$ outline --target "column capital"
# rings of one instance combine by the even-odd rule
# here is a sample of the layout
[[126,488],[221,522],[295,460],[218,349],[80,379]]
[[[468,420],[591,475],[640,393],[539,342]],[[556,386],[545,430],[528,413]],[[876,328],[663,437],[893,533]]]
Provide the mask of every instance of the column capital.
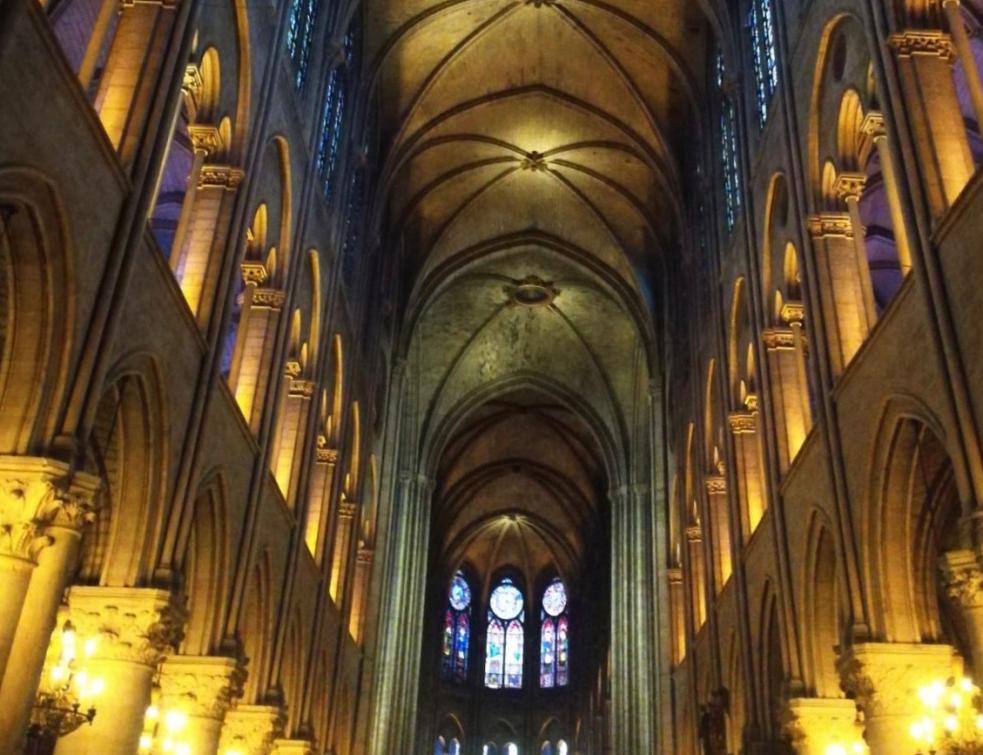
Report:
[[68,617],[84,637],[99,637],[100,641],[93,659],[123,661],[155,667],[163,654],[174,649],[180,642],[185,614],[185,610],[177,605],[171,592],[152,588],[132,588],[73,586],[68,593]]
[[781,320],[791,327],[794,325],[803,325],[805,321],[805,307],[803,303],[799,301],[787,301],[783,303],[780,313]]
[[833,188],[839,198],[845,202],[851,200],[859,200],[867,181],[867,175],[857,172],[842,172],[837,177]]
[[198,180],[198,188],[212,187],[233,190],[237,189],[244,179],[245,173],[241,169],[226,165],[205,164],[201,169]]
[[752,434],[757,432],[757,413],[752,411],[743,410],[739,410],[730,413],[728,416],[728,422],[731,432],[736,435],[743,434]]
[[940,567],[948,596],[964,608],[978,608],[983,607],[983,568],[976,553],[970,550],[958,550],[945,553],[940,560]]
[[337,448],[332,448],[328,445],[328,441],[325,435],[319,433],[316,443],[316,462],[327,464],[332,466],[336,465],[339,457],[339,452]]
[[240,705],[226,714],[219,747],[219,752],[235,751],[244,755],[266,755],[275,739],[281,734],[285,723],[285,717],[281,709],[276,706]]
[[762,338],[767,351],[787,350],[791,350],[795,348],[795,337],[793,331],[789,328],[770,328],[763,331]]
[[955,60],[955,49],[950,35],[940,30],[909,29],[904,31],[892,34],[889,38],[889,44],[900,58],[920,56],[938,57],[951,65]]
[[726,477],[722,475],[711,475],[706,477],[704,481],[707,494],[711,496],[718,495],[722,495],[727,493],[727,486]]
[[85,473],[72,473],[68,464],[48,458],[1,455],[0,460],[0,555],[33,562],[41,550],[52,542],[45,532],[47,527],[60,527],[79,531],[94,519],[95,501],[101,485],[99,478]]
[[859,719],[856,703],[851,699],[793,698],[787,702],[787,719],[785,730],[796,747],[796,752],[822,754],[830,751],[838,744],[846,752],[850,752],[853,744],[863,742],[863,727]]
[[253,306],[258,307],[263,307],[275,310],[280,310],[283,306],[285,302],[285,293],[283,290],[270,288],[258,288],[253,291],[252,302]]
[[698,543],[702,541],[702,528],[699,524],[687,526],[685,529],[685,535],[688,542],[693,543]]
[[296,378],[292,378],[288,390],[289,397],[306,400],[312,398],[316,389],[316,383],[311,380]]
[[357,501],[341,500],[338,504],[338,513],[340,517],[348,519],[353,519],[357,513],[358,505]]
[[808,224],[811,238],[820,239],[833,237],[846,238],[853,238],[853,232],[852,221],[848,213],[832,212],[823,212],[810,216]]
[[866,115],[862,123],[861,128],[862,133],[874,139],[881,137],[886,136],[886,126],[884,116],[880,111],[869,111]]
[[217,127],[211,125],[191,124],[188,127],[188,132],[193,148],[195,152],[200,152],[207,156],[216,154],[221,151],[223,147],[222,138]]
[[668,582],[670,586],[679,585],[683,585],[683,573],[681,567],[670,567],[666,572]]
[[241,273],[245,284],[249,285],[260,286],[267,281],[269,274],[265,264],[255,261],[245,261],[241,263]]
[[956,652],[951,646],[907,643],[863,643],[851,647],[838,658],[837,665],[843,688],[854,696],[863,709],[867,720],[878,717],[912,717],[920,711],[918,689],[939,679],[945,680],[959,671],[961,663]]
[[169,656],[161,665],[160,679],[161,703],[166,708],[177,708],[192,716],[222,720],[234,700],[241,695],[242,685],[245,680],[245,669],[236,659],[220,656]]

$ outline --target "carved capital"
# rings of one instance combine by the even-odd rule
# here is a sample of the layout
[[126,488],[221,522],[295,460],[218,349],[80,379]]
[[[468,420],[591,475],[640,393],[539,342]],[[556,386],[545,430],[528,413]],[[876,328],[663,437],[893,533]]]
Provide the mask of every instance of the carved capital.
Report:
[[316,387],[315,381],[293,378],[290,383],[288,394],[291,397],[303,399],[310,399],[314,394]]
[[921,687],[940,679],[944,680],[960,671],[958,657],[952,646],[902,643],[865,643],[850,648],[838,659],[837,666],[843,688],[856,699],[868,720],[882,716],[897,716],[910,719],[922,709],[917,692]]
[[268,272],[266,267],[262,262],[247,261],[241,262],[241,271],[244,282],[248,285],[260,286],[268,280]]
[[298,360],[292,359],[287,359],[285,366],[285,374],[290,378],[297,378],[302,372],[302,365]]
[[219,752],[237,752],[243,755],[267,755],[274,740],[279,737],[285,724],[285,717],[281,709],[275,706],[240,705],[226,714],[220,741]]
[[325,463],[333,466],[337,464],[339,454],[338,449],[329,447],[327,439],[324,435],[319,434],[316,443],[317,447],[316,452],[316,461],[319,463]]
[[254,290],[252,298],[252,304],[257,307],[263,307],[276,310],[280,310],[285,302],[285,294],[282,290],[267,288],[258,288]]
[[964,608],[983,608],[983,570],[975,553],[969,550],[959,550],[945,553],[940,560],[940,567],[948,596]]
[[365,566],[371,565],[374,557],[374,550],[369,547],[361,547],[357,550],[356,559],[357,563]]
[[46,533],[48,527],[59,527],[79,531],[94,518],[94,504],[101,482],[94,476],[82,473],[71,474],[68,464],[46,458],[6,455],[0,457],[0,555],[34,562],[39,552],[52,541]]
[[170,592],[151,588],[126,588],[74,586],[68,593],[69,618],[82,636],[99,637],[98,649],[92,660],[113,660],[155,666],[163,654],[173,651],[180,642],[185,615],[184,609],[177,605]]
[[223,146],[221,135],[216,127],[209,125],[190,124],[188,128],[189,134],[194,151],[203,153],[206,155],[212,155],[222,150]]
[[700,525],[691,525],[685,528],[685,535],[688,542],[693,543],[698,543],[702,541],[702,529]]
[[161,701],[163,707],[180,709],[191,716],[222,720],[232,703],[241,693],[246,671],[236,659],[224,657],[170,656],[162,663],[160,677]]
[[755,412],[749,411],[737,411],[729,413],[728,421],[732,434],[752,434],[757,432],[757,416]]
[[346,500],[341,500],[338,505],[338,513],[340,517],[347,519],[352,519],[356,515],[358,507],[357,502]]
[[708,495],[712,496],[717,495],[722,495],[727,493],[727,487],[726,478],[721,475],[714,475],[705,477],[705,487]]
[[198,188],[213,187],[231,190],[237,189],[244,179],[244,173],[241,169],[225,165],[204,165],[201,170],[198,181]]
[[834,186],[834,190],[839,198],[845,202],[851,200],[859,200],[865,186],[867,179],[866,175],[861,173],[843,172],[837,176]]
[[795,349],[795,337],[792,329],[782,328],[772,328],[765,330],[762,334],[762,338],[765,346],[769,351]]
[[852,744],[863,742],[863,727],[858,714],[856,703],[848,699],[794,698],[788,701],[785,719],[785,732],[796,746],[796,752],[816,753],[829,752],[829,748],[838,745],[850,753]]
[[886,130],[885,121],[882,113],[878,111],[871,111],[865,117],[861,127],[862,133],[874,139],[886,136]]
[[780,314],[782,321],[789,325],[802,325],[805,320],[805,309],[803,303],[794,301],[790,301],[783,304]]
[[681,585],[683,584],[683,573],[681,568],[677,567],[667,569],[667,579],[670,586]]
[[853,238],[852,222],[848,213],[825,212],[813,215],[809,218],[809,232],[814,239],[833,238]]
[[938,57],[951,64],[956,60],[955,48],[950,35],[940,30],[909,30],[890,35],[889,44],[900,58],[920,56]]
[[199,67],[192,63],[187,65],[185,71],[182,82],[182,91],[186,96],[191,97],[196,104],[203,88],[203,79]]

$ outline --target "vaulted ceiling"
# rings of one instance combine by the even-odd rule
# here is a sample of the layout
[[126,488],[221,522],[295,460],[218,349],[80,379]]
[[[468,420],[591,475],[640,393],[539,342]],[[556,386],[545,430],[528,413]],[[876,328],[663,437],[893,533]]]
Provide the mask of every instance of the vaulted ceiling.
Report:
[[[684,164],[687,151],[700,149],[700,107],[709,29],[700,0],[367,0],[365,49],[379,110],[382,150],[375,216],[386,244],[401,256],[406,277],[401,347],[413,371],[415,425],[420,449],[436,441],[449,454],[463,436],[441,429],[466,404],[480,417],[488,386],[539,388],[538,403],[572,408],[594,436],[585,442],[605,470],[589,476],[593,484],[616,477],[611,458],[637,441],[648,410],[647,393],[657,342],[660,291],[666,284],[666,261],[679,247]],[[512,489],[512,505],[487,503],[472,510],[459,505],[463,489],[447,483],[442,492],[458,501],[440,514],[459,518],[443,523],[455,558],[468,549],[486,554],[546,548],[558,566],[584,547],[583,529],[592,518],[573,499],[590,495],[569,490],[569,537],[547,536],[535,523],[551,505],[528,474],[521,484],[504,473],[495,477],[500,490]],[[530,458],[536,467],[565,468],[567,452],[561,444],[545,442]],[[528,505],[519,503],[523,484],[530,492]],[[493,466],[509,457],[507,453],[485,461]],[[472,417],[465,427],[485,426]]]

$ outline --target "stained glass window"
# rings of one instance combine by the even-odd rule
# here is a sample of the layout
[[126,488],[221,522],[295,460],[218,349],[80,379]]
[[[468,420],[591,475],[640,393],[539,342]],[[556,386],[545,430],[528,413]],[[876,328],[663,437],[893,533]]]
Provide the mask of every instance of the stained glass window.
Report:
[[345,233],[342,246],[342,270],[346,283],[353,283],[360,240],[361,242],[365,199],[365,168],[360,168],[352,175],[345,220]]
[[774,20],[771,0],[752,0],[748,23],[752,42],[757,104],[759,124],[763,127],[767,119],[768,109],[772,97],[777,89],[778,83],[778,72]]
[[288,53],[294,68],[295,78],[295,84],[298,90],[302,88],[306,78],[318,8],[318,0],[291,0],[288,18],[286,41]]
[[485,683],[488,688],[506,688],[517,689],[522,687],[524,647],[524,599],[522,593],[509,577],[501,580],[492,592],[489,600],[488,623],[486,645]]
[[734,229],[741,209],[741,193],[738,152],[736,111],[732,100],[725,91],[726,73],[722,54],[718,53],[716,68],[717,82],[720,98],[720,152],[725,218],[728,230]]
[[568,755],[568,747],[566,742],[562,739],[557,742],[557,755]]
[[449,586],[447,607],[445,609],[441,634],[442,677],[446,679],[461,682],[467,681],[470,635],[471,589],[464,575],[459,571],[452,578]]
[[448,746],[447,751],[447,755],[461,755],[461,744],[457,738],[453,738]]
[[540,649],[540,687],[549,688],[566,686],[569,680],[569,620],[567,612],[567,595],[563,581],[557,578],[544,590],[542,601]]
[[323,193],[329,202],[332,197],[344,123],[347,88],[347,82],[343,73],[336,67],[329,75],[321,122],[321,132],[316,161],[316,165]]

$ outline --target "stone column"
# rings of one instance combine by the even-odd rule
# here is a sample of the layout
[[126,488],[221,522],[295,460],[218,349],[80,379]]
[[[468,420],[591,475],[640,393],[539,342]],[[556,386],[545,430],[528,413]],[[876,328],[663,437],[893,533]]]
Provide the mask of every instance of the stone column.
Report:
[[780,469],[783,474],[787,471],[806,438],[810,424],[810,415],[801,330],[801,319],[797,319],[799,313],[790,312],[790,305],[783,307],[783,315],[788,316],[796,323],[794,327],[766,329],[762,335],[773,388],[773,407],[776,423]]
[[794,698],[788,701],[789,722],[786,728],[795,749],[796,755],[826,755],[836,746],[842,747],[844,752],[853,755],[852,745],[863,742],[863,727],[859,719],[856,702],[848,699]]
[[862,283],[856,272],[856,253],[853,224],[849,214],[828,212],[812,216],[809,222],[809,228],[815,252],[819,290],[827,327],[833,372],[837,376],[841,375],[869,333]]
[[[883,115],[879,112],[873,111],[866,115],[861,129],[873,142],[878,154],[891,221],[899,264],[903,275],[906,276],[912,270],[912,244],[908,234],[905,212],[902,205],[900,190],[902,172],[896,162],[888,141]],[[962,132],[962,123],[960,115],[960,129]]]
[[0,456],[0,676],[0,752],[14,751],[25,733],[49,642],[65,587],[76,562],[83,528],[93,517],[93,505],[101,484],[98,478],[80,472],[71,477],[67,464],[44,458]]
[[978,679],[983,671],[983,569],[976,553],[970,550],[959,550],[944,554],[941,560],[941,568],[948,596],[961,610],[971,645],[972,664],[975,674],[973,679]]
[[269,755],[274,743],[282,732],[285,720],[281,709],[275,706],[239,705],[226,714],[220,740],[219,752],[223,755]]
[[955,53],[951,37],[940,30],[910,29],[890,35],[889,42],[897,57],[899,77],[904,100],[902,104],[910,122],[924,188],[932,217],[937,220],[955,200],[975,171],[952,73]]
[[861,285],[867,330],[872,329],[877,319],[877,309],[873,289],[865,238],[866,230],[860,215],[859,202],[867,182],[865,174],[844,172],[837,176],[834,189],[841,200],[846,204],[852,227],[857,273]]
[[727,489],[726,478],[722,475],[714,475],[706,477],[705,482],[710,516],[712,520],[712,543],[714,584],[717,592],[721,590],[729,578],[732,572],[731,534],[729,520],[729,498]]
[[358,507],[356,502],[345,500],[343,496],[337,507],[337,520],[335,528],[335,536],[332,551],[332,564],[330,577],[329,594],[339,607],[343,602],[344,590],[346,584],[350,549],[354,526],[354,522]]
[[172,603],[170,592],[148,588],[87,587],[75,586],[68,593],[68,615],[81,637],[98,637],[98,646],[86,664],[89,675],[103,679],[105,690],[97,703],[97,714],[91,726],[84,726],[58,741],[55,755],[95,755],[136,753],[143,728],[145,713],[150,702],[154,673],[162,655],[178,644],[183,613]]
[[180,710],[188,716],[188,722],[181,736],[195,755],[217,755],[223,721],[233,699],[241,693],[244,671],[235,659],[225,657],[173,656],[162,662],[160,676],[160,706],[162,710]]
[[866,741],[873,755],[887,755],[899,752],[898,744],[910,742],[910,725],[923,711],[917,692],[923,686],[961,673],[961,663],[955,650],[949,645],[894,643],[865,643],[850,648],[840,658],[838,664],[843,688],[854,696],[864,713]]
[[964,70],[975,117],[979,127],[983,128],[983,82],[981,82],[970,40],[962,17],[960,0],[943,0],[943,6],[952,39],[954,43],[959,60]]
[[[222,139],[216,127],[191,124],[188,129],[193,151],[192,164],[187,178],[186,189],[170,251],[170,263],[173,271],[177,271],[185,259],[186,240],[190,223],[194,213],[202,170],[208,157],[222,149]],[[166,159],[161,167],[163,168],[168,164]]]
[[705,622],[707,613],[706,584],[706,577],[703,550],[703,539],[702,528],[698,525],[691,525],[686,528],[685,533],[687,544],[692,607],[693,607],[694,632],[698,632]]
[[756,412],[746,410],[733,412],[728,417],[729,426],[735,442],[735,471],[739,488],[738,493],[740,503],[741,525],[742,534],[746,541],[757,527],[765,508],[763,473],[758,434],[758,416]]
[[678,567],[674,567],[667,570],[667,577],[670,600],[672,639],[671,643],[674,666],[679,664],[686,655],[686,640],[687,634],[686,630],[684,589],[682,569]]
[[338,450],[329,446],[326,437],[322,434],[318,436],[315,459],[308,488],[308,508],[306,513],[305,540],[308,548],[318,565],[322,563],[328,527],[328,517],[335,470],[338,462]]

